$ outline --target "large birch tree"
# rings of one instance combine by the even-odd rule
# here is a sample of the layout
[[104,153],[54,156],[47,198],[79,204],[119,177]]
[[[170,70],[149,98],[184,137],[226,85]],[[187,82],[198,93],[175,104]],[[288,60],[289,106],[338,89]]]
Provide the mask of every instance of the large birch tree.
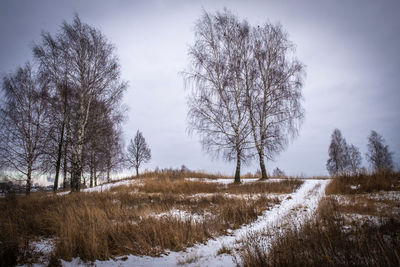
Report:
[[271,159],[286,147],[289,138],[296,135],[304,114],[302,106],[302,90],[304,74],[304,65],[294,57],[294,44],[288,40],[288,35],[280,25],[273,25],[268,23],[261,27],[253,27],[245,20],[241,20],[227,10],[213,15],[205,12],[195,25],[195,42],[189,51],[191,62],[189,70],[185,72],[186,81],[192,82],[192,89],[189,98],[189,130],[199,132],[203,146],[208,152],[221,152],[229,160],[236,160],[235,182],[240,182],[240,168],[241,162],[250,159],[257,154],[259,158],[262,180],[267,178],[265,159]]
[[197,22],[195,28],[195,44],[190,47],[189,54],[191,62],[189,69],[184,72],[187,84],[192,86],[188,102],[189,109],[188,118],[190,131],[194,131],[200,134],[203,148],[210,153],[222,154],[225,159],[236,161],[235,182],[240,182],[240,171],[242,162],[248,159],[249,138],[250,132],[247,106],[245,102],[245,91],[241,85],[240,68],[240,40],[249,33],[246,22],[239,22],[235,16],[225,10],[223,13],[218,13],[214,15],[204,12],[202,16]]
[[304,115],[304,110],[302,107],[302,95],[303,79],[305,74],[304,66],[295,56],[295,51],[294,44],[288,39],[288,35],[281,25],[267,23],[262,26],[253,27],[247,41],[243,43],[242,57],[243,59],[243,66],[241,69],[243,73],[243,85],[246,91],[246,102],[248,106],[249,114],[249,119],[251,127],[255,150],[258,155],[262,179],[267,179],[267,174],[265,164],[265,159],[270,160],[285,148],[290,138],[296,136]]

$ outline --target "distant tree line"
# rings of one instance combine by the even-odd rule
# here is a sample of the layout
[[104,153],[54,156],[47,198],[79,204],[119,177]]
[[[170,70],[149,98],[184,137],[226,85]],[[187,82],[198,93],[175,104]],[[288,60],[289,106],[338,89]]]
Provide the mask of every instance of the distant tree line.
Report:
[[113,46],[99,30],[82,22],[76,14],[72,23],[64,22],[56,35],[42,32],[41,41],[33,47],[34,64],[29,63],[3,78],[1,90],[0,123],[0,168],[19,172],[26,176],[26,193],[30,192],[33,172],[40,171],[54,174],[54,190],[56,190],[62,176],[64,188],[70,186],[72,191],[79,191],[82,183],[83,173],[88,174],[90,186],[96,185],[99,175],[104,175],[109,181],[111,172],[121,168],[125,161],[121,127],[124,111],[121,101],[128,84],[121,80],[120,65]]
[[213,14],[205,12],[195,24],[195,42],[189,49],[190,65],[184,73],[186,84],[190,91],[188,102],[189,111],[188,115],[190,131],[195,131],[200,135],[203,148],[210,153],[220,154],[229,161],[236,161],[235,182],[240,182],[240,172],[241,164],[249,162],[253,157],[257,156],[259,161],[262,179],[267,179],[265,159],[270,160],[287,146],[290,137],[296,136],[304,114],[302,106],[302,92],[303,80],[305,73],[304,66],[295,56],[295,45],[289,40],[288,35],[281,25],[266,23],[260,26],[252,26],[245,20],[241,20],[226,9],[224,11]]
[[[348,145],[340,130],[335,128],[331,136],[331,142],[328,151],[329,156],[326,165],[328,171],[331,175],[358,174],[361,168],[362,157],[358,148],[352,144]],[[375,172],[389,171],[393,171],[393,162],[392,158],[393,152],[390,152],[388,145],[385,145],[385,141],[382,136],[375,131],[372,130],[368,138],[368,152],[366,153],[366,157]]]

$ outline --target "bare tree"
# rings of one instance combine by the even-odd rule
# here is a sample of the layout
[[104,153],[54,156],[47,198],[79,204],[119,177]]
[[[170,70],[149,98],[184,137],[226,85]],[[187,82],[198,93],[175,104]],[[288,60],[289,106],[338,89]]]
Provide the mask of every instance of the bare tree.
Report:
[[82,156],[84,164],[83,167],[84,172],[89,173],[89,186],[92,187],[97,183],[98,170],[99,172],[102,168],[103,163],[104,159],[104,152],[107,148],[103,146],[104,137],[104,133],[108,130],[109,124],[105,123],[103,116],[107,114],[103,114],[104,110],[101,104],[95,101],[91,105],[92,107],[89,116],[87,127],[86,136],[84,143],[83,155]]
[[[116,107],[120,101],[123,93],[127,85],[120,80],[120,69],[117,57],[114,54],[114,48],[98,30],[82,22],[77,14],[71,24],[64,22],[60,31],[54,39],[48,34],[43,35],[43,44],[34,49],[35,54],[40,62],[44,72],[49,73],[56,87],[64,89],[68,92],[66,99],[69,108],[68,119],[70,131],[69,142],[71,157],[71,183],[73,191],[79,191],[83,165],[83,148],[87,132],[87,127],[92,106],[94,101],[101,102],[110,107]],[[62,148],[61,138],[58,146]],[[64,92],[64,90],[58,89],[58,91]],[[62,135],[60,130],[60,139]]]
[[[229,159],[237,159],[237,173],[240,172],[240,161],[250,158],[254,155],[248,151],[254,148],[259,157],[262,179],[267,178],[264,158],[270,159],[285,148],[289,138],[296,135],[304,114],[301,104],[304,72],[304,65],[293,56],[295,51],[293,43],[288,40],[287,34],[280,25],[266,24],[262,27],[251,27],[246,20],[242,21],[225,9],[222,13],[211,15],[205,12],[196,25],[196,43],[190,50],[193,68],[187,73],[188,80],[196,82],[189,103],[190,129],[202,134],[202,142],[207,151],[224,151]],[[240,181],[235,173],[235,180]],[[248,137],[252,134],[252,140]]]
[[371,131],[371,132],[368,138],[368,153],[365,155],[372,166],[377,172],[382,171],[389,171],[393,169],[393,162],[392,158],[393,152],[390,152],[388,145],[384,145],[385,141],[383,137],[375,131]]
[[103,141],[102,143],[104,148],[102,152],[103,158],[102,167],[106,174],[107,181],[111,181],[111,172],[119,169],[123,167],[125,159],[123,151],[122,133],[120,129],[118,129],[115,125],[111,125],[107,130],[103,132]]
[[235,182],[240,182],[240,172],[241,164],[251,157],[249,137],[250,131],[247,106],[245,102],[245,89],[242,85],[242,80],[239,74],[242,66],[240,56],[241,40],[249,34],[249,28],[245,21],[239,22],[237,18],[225,9],[224,12],[213,15],[205,12],[197,22],[195,28],[195,44],[189,48],[189,55],[191,62],[189,70],[185,72],[186,85],[192,85],[188,103],[189,109],[188,115],[190,132],[195,131],[200,134],[203,147],[209,153],[222,154],[224,158],[230,161],[236,160]]
[[42,154],[47,141],[48,133],[45,126],[48,119],[46,107],[48,98],[47,85],[47,81],[44,77],[37,74],[28,62],[23,68],[19,68],[15,74],[7,76],[3,79],[2,92],[2,100],[0,114],[0,142],[1,162],[2,166],[8,168],[19,171],[26,176],[26,193],[29,194],[32,182],[32,173],[39,169],[39,158]]
[[89,116],[86,135],[84,143],[83,157],[84,161],[84,171],[89,173],[89,181],[90,187],[97,184],[97,176],[105,173],[108,181],[111,179],[110,175],[112,171],[119,169],[123,165],[122,132],[120,126],[123,119],[122,110],[113,106],[109,106],[102,102],[95,101],[92,103],[92,107]]
[[361,154],[358,148],[352,144],[351,145],[347,147],[347,151],[348,165],[349,170],[353,175],[358,173],[359,172],[362,160]]
[[328,151],[329,155],[329,159],[327,161],[326,166],[328,171],[331,175],[335,175],[342,174],[345,172],[348,165],[349,159],[348,161],[347,145],[346,141],[343,137],[339,129],[335,129],[331,136],[331,143]]
[[136,174],[138,177],[139,173],[139,167],[144,163],[146,163],[150,161],[151,157],[151,151],[146,142],[145,139],[140,131],[138,130],[135,136],[134,140],[130,139],[130,144],[128,145],[127,160],[130,168],[131,167],[132,167],[136,169]]
[[259,159],[262,179],[266,179],[267,175],[264,158],[271,160],[278,153],[284,149],[288,141],[288,138],[296,136],[301,122],[304,115],[304,111],[301,104],[302,96],[303,77],[305,73],[303,64],[294,57],[295,48],[293,43],[288,40],[288,34],[283,30],[281,25],[274,25],[267,23],[264,26],[252,28],[251,34],[248,40],[242,42],[242,68],[243,85],[246,90],[246,102],[248,106],[250,123],[255,146]]
[[[51,96],[49,103],[49,109],[52,115],[52,124],[48,126],[50,127],[51,138],[49,140],[52,144],[48,146],[48,150],[46,153],[45,164],[54,166],[55,176],[53,191],[57,190],[58,186],[60,172],[66,136],[66,131],[69,113],[69,100],[71,93],[70,83],[68,80],[68,73],[70,70],[70,65],[66,57],[63,56],[63,48],[59,39],[61,37],[54,38],[48,33],[43,32],[40,45],[34,45],[33,52],[35,58],[38,62],[40,67],[40,71],[49,78],[49,92]],[[48,166],[48,170],[50,171],[52,167]]]

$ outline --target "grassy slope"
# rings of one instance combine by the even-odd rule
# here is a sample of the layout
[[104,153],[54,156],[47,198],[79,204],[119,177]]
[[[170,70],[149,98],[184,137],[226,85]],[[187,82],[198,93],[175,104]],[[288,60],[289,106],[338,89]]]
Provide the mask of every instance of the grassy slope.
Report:
[[[32,255],[31,241],[43,238],[51,238],[56,241],[53,259],[79,257],[84,260],[107,259],[113,256],[131,253],[139,255],[158,255],[167,249],[180,250],[197,242],[203,242],[208,238],[224,234],[228,228],[235,229],[256,219],[262,211],[279,202],[277,198],[260,197],[246,200],[228,197],[220,192],[239,195],[253,193],[286,193],[294,191],[301,183],[300,181],[284,181],[276,183],[262,183],[235,185],[223,185],[184,180],[180,178],[173,179],[165,178],[158,179],[146,178],[143,186],[121,186],[102,193],[77,193],[64,195],[40,194],[19,197],[11,196],[0,200],[0,208],[2,212],[0,219],[0,263],[5,266],[37,260],[38,255]],[[206,219],[195,223],[190,217],[182,220],[173,216],[156,217],[150,215],[168,211],[172,209],[184,210],[191,214],[203,215]],[[198,193],[214,193],[210,195],[192,197]]]
[[[265,234],[278,236],[271,245],[266,245],[261,236],[249,238],[241,253],[242,265],[247,266],[278,266],[287,265],[310,266],[400,266],[400,204],[400,200],[382,200],[370,197],[366,194],[382,190],[387,191],[400,190],[400,184],[398,178],[399,174],[393,173],[383,173],[385,174],[361,175],[350,177],[340,177],[333,179],[326,189],[327,196],[320,204],[316,216],[303,225],[291,225],[287,230]],[[343,200],[337,202],[338,196]],[[352,201],[356,198],[361,201]]]

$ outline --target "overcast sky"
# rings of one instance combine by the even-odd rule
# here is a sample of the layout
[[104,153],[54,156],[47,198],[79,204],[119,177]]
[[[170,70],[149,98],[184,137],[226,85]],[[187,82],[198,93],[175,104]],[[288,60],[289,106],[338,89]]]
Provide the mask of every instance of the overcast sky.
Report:
[[[124,125],[124,134],[127,144],[138,128],[142,131],[152,150],[152,160],[145,168],[179,167],[183,164],[192,169],[234,174],[234,164],[215,159],[202,151],[197,135],[187,135],[187,120],[186,93],[180,72],[188,66],[187,47],[193,43],[193,24],[200,16],[203,9],[211,13],[226,7],[241,18],[246,18],[253,26],[268,22],[281,23],[297,47],[297,56],[306,66],[307,76],[303,91],[306,116],[299,135],[275,161],[266,163],[269,171],[278,166],[289,175],[327,175],[326,164],[330,136],[334,128],[339,128],[348,142],[359,147],[363,155],[363,165],[368,166],[364,155],[367,150],[367,137],[372,129],[383,135],[394,154],[394,161],[398,167],[400,160],[400,51],[400,1],[196,1],[27,1],[2,1],[0,3],[0,76],[9,73],[32,58],[31,50],[33,43],[39,42],[41,30],[55,34],[63,20],[71,23],[74,13],[78,13],[83,21],[99,29],[115,47],[120,60],[123,79],[129,83],[124,102],[129,108],[128,120]],[[242,172],[255,171],[258,166],[255,160],[253,164],[242,168]]]

